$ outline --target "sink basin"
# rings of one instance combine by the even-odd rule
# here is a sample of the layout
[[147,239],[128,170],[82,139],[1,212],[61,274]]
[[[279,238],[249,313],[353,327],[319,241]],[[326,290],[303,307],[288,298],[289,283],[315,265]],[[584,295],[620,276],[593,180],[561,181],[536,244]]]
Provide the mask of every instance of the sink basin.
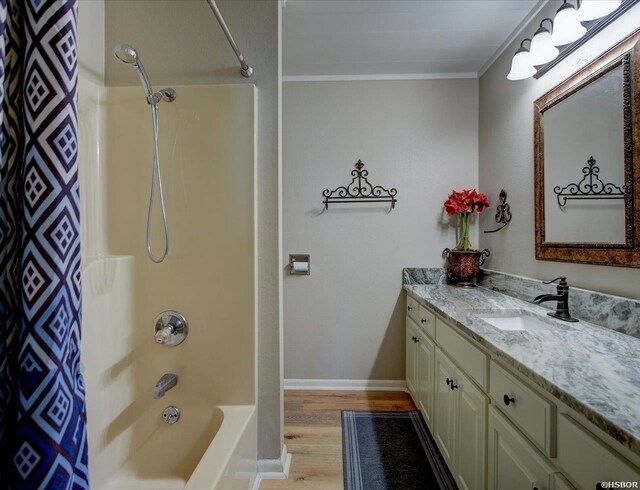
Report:
[[543,320],[530,315],[522,314],[518,314],[514,315],[505,315],[501,316],[497,315],[479,315],[478,318],[498,329],[504,331],[545,331],[550,330],[554,327]]

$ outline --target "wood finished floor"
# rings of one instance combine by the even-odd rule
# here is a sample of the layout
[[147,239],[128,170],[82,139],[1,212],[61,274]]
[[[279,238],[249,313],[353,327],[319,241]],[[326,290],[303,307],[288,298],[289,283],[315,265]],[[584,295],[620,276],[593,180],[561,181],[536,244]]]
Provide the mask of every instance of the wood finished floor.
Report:
[[264,480],[260,486],[260,490],[343,490],[341,410],[402,411],[417,410],[408,393],[398,392],[328,391],[285,391],[285,443],[292,458],[288,480]]

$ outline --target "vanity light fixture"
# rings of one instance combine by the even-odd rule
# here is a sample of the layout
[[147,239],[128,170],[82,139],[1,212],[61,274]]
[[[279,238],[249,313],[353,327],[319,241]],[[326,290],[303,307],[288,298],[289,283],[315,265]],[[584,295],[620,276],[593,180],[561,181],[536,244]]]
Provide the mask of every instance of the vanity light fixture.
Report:
[[[575,5],[565,0],[557,11],[554,19],[546,18],[542,20],[532,39],[524,39],[513,57],[510,73],[506,76],[510,80],[520,80],[530,77],[539,78],[621,15],[625,13],[640,2],[640,0],[575,0]],[[523,48],[526,40],[530,41],[529,49]],[[550,24],[545,27],[545,21]]]
[[588,30],[582,25],[576,7],[565,0],[558,10],[553,21],[554,26],[551,41],[555,46],[559,46],[571,43],[581,38]]
[[553,20],[549,18],[546,18],[541,21],[539,29],[535,33],[532,39],[530,51],[532,65],[543,65],[555,59],[559,54],[559,49],[551,42],[552,36],[551,31],[542,25],[547,21],[551,24],[551,29],[553,29]]
[[578,16],[580,21],[591,21],[605,16],[617,9],[621,4],[623,0],[582,0],[578,10]]
[[536,70],[531,59],[530,49],[524,47],[524,42],[529,41],[531,47],[531,39],[527,38],[522,41],[512,60],[511,70],[507,76],[508,80],[520,80],[528,78],[532,76],[536,73]]

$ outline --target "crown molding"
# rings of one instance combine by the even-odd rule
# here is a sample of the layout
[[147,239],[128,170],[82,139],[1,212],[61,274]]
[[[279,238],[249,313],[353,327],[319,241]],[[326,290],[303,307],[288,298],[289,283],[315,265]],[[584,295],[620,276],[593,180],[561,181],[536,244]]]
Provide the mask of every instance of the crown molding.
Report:
[[300,76],[296,75],[285,75],[281,78],[283,82],[307,82],[330,81],[366,81],[389,80],[418,80],[441,79],[471,79],[478,78],[477,72],[462,72],[460,73],[427,73],[405,74],[378,74],[356,75],[304,75]]

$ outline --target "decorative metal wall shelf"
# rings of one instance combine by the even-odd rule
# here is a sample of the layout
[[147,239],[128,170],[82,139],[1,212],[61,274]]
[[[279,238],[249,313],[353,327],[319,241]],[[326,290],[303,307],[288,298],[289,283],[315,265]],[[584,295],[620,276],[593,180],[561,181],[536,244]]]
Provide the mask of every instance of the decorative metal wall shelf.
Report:
[[339,203],[359,203],[382,202],[387,202],[391,203],[391,209],[395,208],[397,191],[395,188],[387,189],[381,186],[374,186],[368,182],[368,170],[364,170],[364,164],[360,159],[355,165],[356,169],[351,172],[352,179],[351,183],[345,186],[340,186],[333,190],[327,189],[323,191],[325,209],[328,209],[330,203],[334,204]]
[[507,196],[506,190],[502,189],[499,194],[500,203],[496,209],[496,213],[495,217],[496,223],[503,225],[493,230],[484,231],[485,234],[491,233],[495,233],[501,230],[508,225],[511,220],[512,216],[510,209],[510,205],[506,202]]
[[563,187],[558,186],[554,187],[554,192],[557,196],[557,200],[560,207],[565,207],[567,200],[600,200],[621,199],[625,199],[625,186],[618,186],[612,183],[605,183],[598,176],[600,169],[596,164],[596,161],[592,155],[587,161],[587,165],[582,170],[584,177],[579,183],[571,183]]

